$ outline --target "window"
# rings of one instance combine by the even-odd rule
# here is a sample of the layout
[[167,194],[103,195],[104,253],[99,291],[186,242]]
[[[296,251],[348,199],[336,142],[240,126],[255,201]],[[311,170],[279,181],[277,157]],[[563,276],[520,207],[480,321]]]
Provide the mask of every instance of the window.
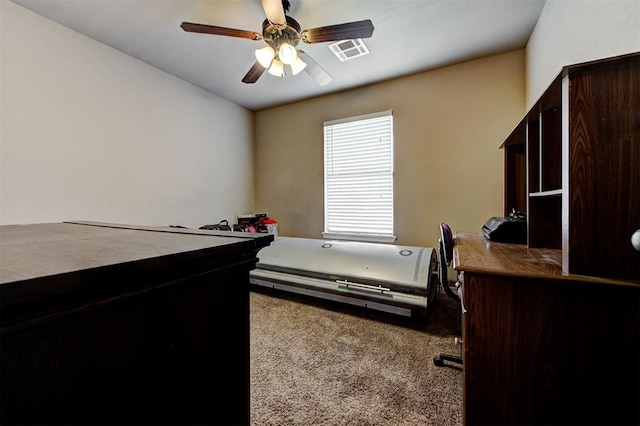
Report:
[[393,118],[391,110],[378,113],[327,122],[324,123],[325,183],[325,230],[323,234],[324,238],[348,239],[366,241],[395,242],[396,238],[393,234]]

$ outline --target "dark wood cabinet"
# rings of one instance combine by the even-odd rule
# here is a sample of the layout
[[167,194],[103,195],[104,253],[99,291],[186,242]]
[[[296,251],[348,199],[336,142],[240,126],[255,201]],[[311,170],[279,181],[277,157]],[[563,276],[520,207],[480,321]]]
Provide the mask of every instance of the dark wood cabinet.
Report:
[[559,74],[502,145],[505,151],[505,213],[514,208],[528,213],[528,246],[532,248],[546,248],[561,249],[563,254],[563,269],[565,273],[625,279],[640,279],[640,257],[630,244],[631,234],[640,227],[640,121],[640,53],[627,55],[564,67]]
[[533,249],[523,245],[495,243],[487,240],[480,235],[459,233],[456,237],[454,268],[463,272],[463,401],[463,421],[469,425],[568,424],[585,425],[640,424],[640,282],[566,274],[562,272],[562,252],[557,249]]
[[1,421],[5,424],[249,424],[249,271],[255,267],[257,251],[274,240],[272,235],[126,226],[83,222],[5,226],[0,227],[1,370]]

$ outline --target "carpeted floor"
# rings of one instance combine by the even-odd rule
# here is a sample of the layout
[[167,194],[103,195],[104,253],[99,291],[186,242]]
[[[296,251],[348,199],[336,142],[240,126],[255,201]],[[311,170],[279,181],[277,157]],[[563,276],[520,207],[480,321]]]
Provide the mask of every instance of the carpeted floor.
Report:
[[431,306],[428,316],[419,321],[287,294],[254,289],[251,293],[251,425],[461,425],[462,368],[434,367],[432,358],[440,352],[459,353],[459,348],[453,344],[458,330],[456,303],[441,293]]

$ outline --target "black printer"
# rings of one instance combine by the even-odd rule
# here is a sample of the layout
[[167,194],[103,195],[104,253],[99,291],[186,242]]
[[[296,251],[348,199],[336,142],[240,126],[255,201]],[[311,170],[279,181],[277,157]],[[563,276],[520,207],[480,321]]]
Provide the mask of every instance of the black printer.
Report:
[[506,243],[527,244],[527,224],[526,213],[517,211],[513,208],[507,217],[492,217],[483,225],[482,230],[484,237],[492,241]]

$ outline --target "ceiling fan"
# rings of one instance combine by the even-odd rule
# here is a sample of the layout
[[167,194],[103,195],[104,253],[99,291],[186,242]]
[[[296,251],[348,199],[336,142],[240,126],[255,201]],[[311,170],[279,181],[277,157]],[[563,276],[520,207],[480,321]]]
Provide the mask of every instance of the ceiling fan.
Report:
[[370,19],[302,30],[298,21],[285,14],[289,11],[290,4],[289,0],[260,0],[266,16],[262,26],[262,34],[256,32],[210,25],[186,22],[182,22],[181,27],[184,31],[190,32],[219,35],[265,41],[268,45],[256,50],[255,55],[257,60],[241,81],[247,83],[255,83],[268,68],[270,74],[279,77],[285,77],[285,65],[290,66],[293,76],[304,70],[318,83],[324,86],[332,81],[332,77],[304,51],[295,49],[300,40],[308,44],[350,39],[367,38],[372,36],[374,27]]

